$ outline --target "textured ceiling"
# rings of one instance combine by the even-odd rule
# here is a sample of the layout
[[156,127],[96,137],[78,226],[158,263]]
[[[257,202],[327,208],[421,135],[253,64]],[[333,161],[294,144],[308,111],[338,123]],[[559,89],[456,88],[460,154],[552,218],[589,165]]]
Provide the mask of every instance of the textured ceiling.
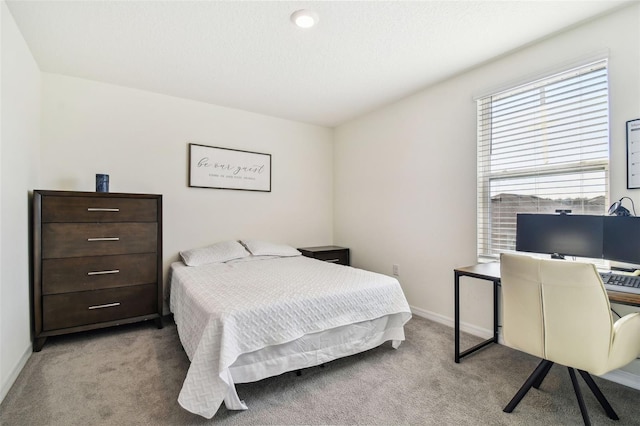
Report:
[[[579,22],[620,6],[628,1],[356,1],[258,1],[61,1],[7,0],[7,4],[42,71],[91,79],[324,126],[333,126],[408,95],[445,78]],[[314,9],[320,17],[319,24],[314,29],[300,30],[289,21],[290,13],[302,8]]]

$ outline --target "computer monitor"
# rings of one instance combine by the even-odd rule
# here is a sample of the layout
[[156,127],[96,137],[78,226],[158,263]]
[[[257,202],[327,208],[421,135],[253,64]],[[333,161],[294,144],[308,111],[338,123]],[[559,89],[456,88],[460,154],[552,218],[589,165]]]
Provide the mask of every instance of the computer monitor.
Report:
[[563,214],[517,214],[516,251],[540,253],[562,256],[572,256],[590,258],[602,258],[603,252],[603,242],[604,216]]
[[640,265],[640,217],[632,216],[608,216],[604,218],[604,232],[603,255],[604,259],[615,261]]

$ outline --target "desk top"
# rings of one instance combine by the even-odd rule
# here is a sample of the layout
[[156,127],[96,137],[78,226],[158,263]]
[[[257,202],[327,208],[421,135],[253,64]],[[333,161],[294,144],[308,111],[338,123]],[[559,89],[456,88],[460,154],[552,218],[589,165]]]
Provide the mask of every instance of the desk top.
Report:
[[464,267],[456,268],[454,270],[458,275],[463,276],[468,276],[483,279],[494,281],[500,281],[500,262],[490,262],[488,263],[480,263]]
[[607,290],[607,292],[610,302],[627,305],[633,306],[640,307],[640,294],[628,293],[623,292],[619,292]]
[[[458,276],[467,276],[475,278],[488,280],[496,282],[500,282],[500,262],[490,262],[488,263],[480,263],[468,266],[453,269]],[[607,290],[608,297],[610,302],[633,306],[640,307],[640,294],[611,291]]]

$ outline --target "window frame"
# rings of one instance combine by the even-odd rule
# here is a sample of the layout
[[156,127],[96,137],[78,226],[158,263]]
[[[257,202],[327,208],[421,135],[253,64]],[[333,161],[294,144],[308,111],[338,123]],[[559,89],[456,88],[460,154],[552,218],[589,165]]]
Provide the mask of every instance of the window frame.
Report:
[[[499,254],[503,252],[515,252],[515,244],[512,250],[493,247],[497,245],[493,233],[492,182],[512,178],[549,176],[574,173],[602,173],[604,181],[603,187],[604,203],[602,215],[606,213],[606,207],[609,203],[610,191],[610,178],[609,174],[611,157],[610,148],[611,139],[610,130],[610,88],[608,59],[602,58],[581,65],[557,71],[544,77],[535,79],[476,98],[477,104],[477,224],[476,237],[477,261],[482,262],[499,260]],[[493,110],[496,99],[501,99],[538,88],[545,88],[556,82],[571,79],[573,74],[582,75],[600,69],[605,69],[606,86],[603,90],[606,97],[606,156],[598,159],[579,159],[561,164],[556,163],[521,169],[491,171],[491,153],[493,141]],[[515,237],[515,224],[513,224],[513,234]],[[527,154],[520,153],[522,159]],[[578,182],[585,182],[584,177]]]

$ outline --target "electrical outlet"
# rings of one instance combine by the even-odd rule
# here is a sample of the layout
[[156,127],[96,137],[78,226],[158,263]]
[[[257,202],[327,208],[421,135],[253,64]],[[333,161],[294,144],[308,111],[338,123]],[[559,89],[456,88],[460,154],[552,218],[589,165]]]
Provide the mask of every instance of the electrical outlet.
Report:
[[393,276],[399,276],[399,266],[397,264],[393,264],[392,266],[392,270]]

